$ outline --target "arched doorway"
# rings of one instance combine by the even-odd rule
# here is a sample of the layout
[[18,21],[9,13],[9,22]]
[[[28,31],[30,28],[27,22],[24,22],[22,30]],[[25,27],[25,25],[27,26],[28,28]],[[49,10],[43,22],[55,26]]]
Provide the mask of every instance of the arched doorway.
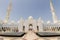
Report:
[[33,25],[31,24],[29,24],[29,30],[33,31],[31,30],[33,30]]
[[39,31],[39,26],[37,26],[37,31]]
[[23,31],[25,31],[25,26],[23,26]]

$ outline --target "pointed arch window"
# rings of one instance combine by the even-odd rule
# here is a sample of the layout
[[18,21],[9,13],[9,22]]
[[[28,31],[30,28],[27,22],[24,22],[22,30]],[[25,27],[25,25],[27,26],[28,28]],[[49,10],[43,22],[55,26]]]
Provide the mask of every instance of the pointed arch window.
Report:
[[23,26],[23,31],[25,31],[25,26]]
[[39,31],[39,26],[37,26],[37,31]]
[[33,30],[33,27],[32,29],[33,25],[31,24],[29,24],[29,30]]

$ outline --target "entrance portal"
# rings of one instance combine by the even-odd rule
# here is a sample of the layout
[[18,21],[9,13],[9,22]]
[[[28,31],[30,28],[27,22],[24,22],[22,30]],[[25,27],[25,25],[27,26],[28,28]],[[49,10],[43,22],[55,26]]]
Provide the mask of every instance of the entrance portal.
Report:
[[33,25],[31,24],[29,24],[29,30],[33,31],[31,30],[33,30]]

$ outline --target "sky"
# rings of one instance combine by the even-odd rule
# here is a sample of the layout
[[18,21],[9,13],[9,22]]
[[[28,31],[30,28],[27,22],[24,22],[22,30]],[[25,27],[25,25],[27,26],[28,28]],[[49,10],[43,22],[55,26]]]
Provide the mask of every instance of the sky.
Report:
[[[20,20],[21,16],[22,17],[25,19],[26,19],[30,16],[33,16],[34,19],[38,20],[39,16],[40,18],[41,16],[42,20],[47,21],[49,20],[52,21],[52,16],[50,8],[50,0],[12,0],[12,9],[10,15],[10,19],[8,20],[13,20],[17,21]],[[9,0],[0,0],[0,19],[3,20],[5,19],[7,11],[8,3],[9,5]],[[59,20],[60,18],[60,0],[52,0],[53,2],[54,7],[56,12],[56,14]]]

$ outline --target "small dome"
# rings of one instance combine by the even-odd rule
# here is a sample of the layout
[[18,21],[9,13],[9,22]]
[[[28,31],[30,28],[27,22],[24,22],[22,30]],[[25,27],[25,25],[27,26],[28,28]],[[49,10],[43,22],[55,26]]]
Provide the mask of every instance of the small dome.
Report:
[[44,23],[44,22],[41,17],[39,17],[38,22],[43,23]]
[[22,16],[20,19],[20,20],[24,20]]
[[31,16],[29,16],[28,19],[33,19],[33,17]]
[[47,20],[47,24],[50,24],[52,22],[48,21]]
[[20,21],[17,21],[17,23],[20,23]]
[[40,16],[38,20],[42,20]]
[[4,23],[7,23],[9,21],[5,20],[4,19]]
[[11,20],[13,21],[9,22],[15,24],[15,21]]
[[0,20],[0,23],[3,23],[3,20]]

